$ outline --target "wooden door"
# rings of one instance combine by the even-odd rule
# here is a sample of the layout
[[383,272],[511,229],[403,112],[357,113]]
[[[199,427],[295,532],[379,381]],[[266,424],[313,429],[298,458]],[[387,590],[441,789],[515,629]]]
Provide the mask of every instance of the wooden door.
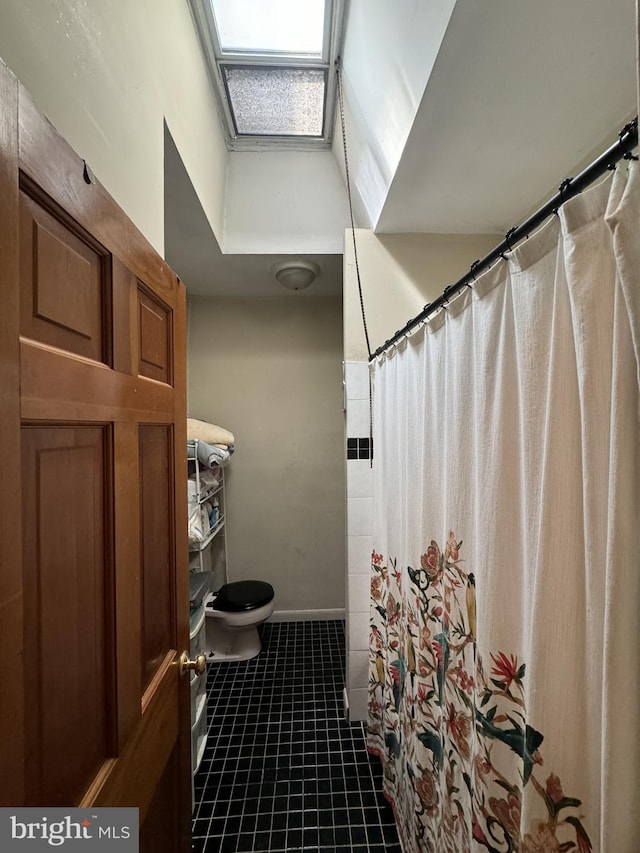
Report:
[[0,805],[137,806],[140,810],[142,850],[188,851],[191,805],[189,679],[179,677],[178,655],[188,648],[188,580],[186,526],[185,288],[37,109],[13,76],[0,64],[0,730]]

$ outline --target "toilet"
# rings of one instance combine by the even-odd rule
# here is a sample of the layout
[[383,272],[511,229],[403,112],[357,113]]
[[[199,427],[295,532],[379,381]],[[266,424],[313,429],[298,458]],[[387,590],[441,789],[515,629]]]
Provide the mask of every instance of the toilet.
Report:
[[274,609],[274,589],[269,583],[253,580],[247,580],[224,584],[219,590],[208,595],[205,606],[207,657],[215,662],[236,661],[248,660],[258,655],[261,649],[261,641],[256,627],[270,617]]

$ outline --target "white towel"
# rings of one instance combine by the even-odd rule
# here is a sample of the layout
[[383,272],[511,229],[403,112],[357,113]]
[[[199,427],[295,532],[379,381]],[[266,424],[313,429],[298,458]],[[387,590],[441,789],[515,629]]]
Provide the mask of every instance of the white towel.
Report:
[[228,463],[231,455],[226,448],[211,445],[203,441],[199,441],[197,447],[197,453],[199,461],[204,465],[211,468],[216,466],[223,467]]
[[212,445],[222,445],[226,447],[235,443],[235,439],[232,433],[222,427],[197,419],[187,418],[187,437],[189,440],[198,439]]

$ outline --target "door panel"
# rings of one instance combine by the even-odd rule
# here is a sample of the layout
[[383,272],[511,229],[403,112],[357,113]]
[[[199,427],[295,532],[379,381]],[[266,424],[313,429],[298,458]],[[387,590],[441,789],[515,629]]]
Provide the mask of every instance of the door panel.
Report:
[[[178,694],[182,687],[177,681],[173,656],[169,654],[162,664],[145,694],[146,701],[142,706],[142,715],[132,734],[120,752],[117,759],[105,764],[79,805],[88,806],[138,806],[142,828],[154,798],[168,760],[177,743],[180,750],[179,738],[182,726],[181,707]],[[184,828],[185,818],[188,826],[190,819],[190,800],[186,808],[174,813],[177,822]],[[184,774],[182,770],[178,776],[178,786],[184,783]],[[181,849],[174,838],[175,850]]]
[[[150,808],[170,811],[168,849],[183,853],[189,849],[190,805],[190,735],[189,678],[179,678],[179,654],[188,647],[188,581],[186,521],[185,288],[46,120],[38,113],[26,92],[0,62],[0,257],[3,309],[0,313],[0,678],[0,730],[13,733],[1,742],[0,805],[138,806],[144,839],[154,837],[144,823]],[[175,775],[174,784],[166,784],[167,773]]]
[[113,726],[115,719],[115,703],[110,681],[114,667],[112,638],[106,630],[113,616],[112,588],[112,563],[107,545],[111,537],[105,505],[111,479],[108,465],[108,431],[104,428],[68,428],[49,426],[22,429],[22,470],[24,589],[25,600],[32,604],[24,613],[25,658],[30,664],[25,693],[27,709],[27,777],[28,805],[62,805],[80,798],[106,759],[113,754]]
[[140,639],[140,585],[130,583],[140,572],[140,501],[138,487],[138,425],[134,422],[114,424],[113,438],[114,444],[114,529],[118,531],[114,545],[115,567],[115,607],[119,617],[116,641],[118,709],[117,731],[118,755],[124,747],[139,721],[142,695],[140,658],[136,652]]
[[[18,143],[21,185],[30,187],[29,192],[36,197],[39,192],[56,203],[62,217],[65,211],[71,216],[74,223],[96,239],[116,257],[122,260],[132,273],[169,305],[175,300],[175,276],[167,264],[152,248],[96,180],[86,172],[84,161],[64,142],[56,130],[40,113],[25,88],[18,86]],[[16,81],[3,65],[4,73],[13,79],[6,85],[9,90]],[[3,114],[3,120],[12,118]]]
[[141,591],[142,613],[141,618],[142,686],[145,691],[169,650],[175,647],[172,614],[175,610],[175,598],[173,585],[174,568],[172,556],[173,548],[171,525],[173,514],[172,499],[173,485],[171,476],[173,448],[170,429],[164,426],[152,425],[140,425],[139,432],[141,537],[142,541],[141,576]]
[[103,327],[108,328],[108,294],[112,291],[108,267],[108,254],[85,235],[83,240],[79,235],[80,229],[73,230],[55,217],[22,190],[20,200],[20,248],[22,335],[98,361],[109,362],[109,352],[103,337]]
[[138,291],[139,331],[138,335],[139,345],[139,361],[138,374],[169,384],[173,382],[172,371],[173,355],[171,350],[172,342],[171,314],[163,303],[152,295],[139,282]]

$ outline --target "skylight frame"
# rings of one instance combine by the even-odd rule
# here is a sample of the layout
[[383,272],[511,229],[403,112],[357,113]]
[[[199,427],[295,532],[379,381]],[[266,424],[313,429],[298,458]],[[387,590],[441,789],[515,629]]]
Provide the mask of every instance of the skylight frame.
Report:
[[[325,11],[322,55],[261,50],[255,51],[222,50],[210,0],[188,0],[201,43],[206,64],[213,84],[225,134],[227,147],[232,150],[254,150],[264,148],[289,148],[297,150],[326,149],[331,148],[336,102],[336,77],[335,64],[340,52],[345,0],[325,0]],[[265,134],[238,134],[230,98],[222,68],[231,65],[263,67],[315,69],[323,71],[325,76],[323,123],[322,134],[317,136]]]

